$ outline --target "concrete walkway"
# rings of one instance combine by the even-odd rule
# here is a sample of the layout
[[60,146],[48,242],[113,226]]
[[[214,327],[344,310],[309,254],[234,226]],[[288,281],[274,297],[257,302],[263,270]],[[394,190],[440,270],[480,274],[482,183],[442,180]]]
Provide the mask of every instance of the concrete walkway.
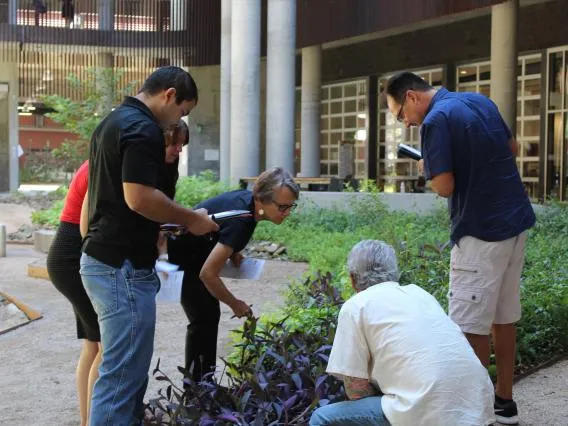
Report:
[[[79,424],[74,377],[74,371],[81,344],[75,337],[75,322],[70,305],[47,280],[28,278],[27,267],[30,262],[43,256],[28,246],[8,245],[8,257],[0,259],[0,289],[43,314],[44,318],[0,336],[0,425],[21,426],[74,426]],[[568,425],[568,360],[541,371],[519,382],[515,388],[515,396],[520,408],[523,426],[533,425],[562,426]],[[283,301],[279,294],[285,289],[288,276],[299,276],[305,269],[305,265],[282,262],[268,261],[262,282],[230,282],[229,286],[243,299],[254,304],[255,312],[267,312]],[[182,309],[176,304],[160,304],[158,308],[158,320],[156,336],[155,355],[152,365],[161,357],[161,367],[173,377],[179,377],[176,367],[183,362],[183,349],[186,321]],[[219,355],[228,354],[228,331],[238,326],[241,320],[230,319],[231,313],[223,305],[219,349]],[[161,383],[151,379],[147,397],[156,395]]]

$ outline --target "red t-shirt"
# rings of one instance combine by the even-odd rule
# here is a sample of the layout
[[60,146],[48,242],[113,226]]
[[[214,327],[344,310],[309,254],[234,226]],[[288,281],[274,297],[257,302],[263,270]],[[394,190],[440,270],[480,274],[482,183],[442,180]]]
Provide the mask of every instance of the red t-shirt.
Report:
[[66,198],[65,204],[60,217],[60,221],[76,224],[80,223],[81,210],[83,201],[88,188],[88,178],[89,174],[88,161],[87,159],[79,168],[72,179]]

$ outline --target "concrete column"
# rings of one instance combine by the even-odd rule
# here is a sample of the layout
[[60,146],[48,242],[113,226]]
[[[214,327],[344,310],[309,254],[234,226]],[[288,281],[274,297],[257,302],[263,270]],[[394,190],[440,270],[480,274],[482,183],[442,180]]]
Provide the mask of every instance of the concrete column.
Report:
[[512,134],[516,135],[517,97],[517,65],[518,61],[517,44],[518,0],[509,0],[492,7],[491,55],[491,97],[498,107],[504,120],[511,130]]
[[170,5],[170,31],[179,31],[186,30],[187,26],[187,0],[171,0]]
[[280,166],[294,174],[295,128],[295,73],[296,23],[296,0],[268,0],[267,27],[267,87],[266,110],[266,167]]
[[8,7],[8,23],[12,25],[16,25],[17,23],[17,0],[9,0]]
[[231,101],[231,4],[231,0],[221,0],[221,52],[220,75],[220,180],[226,182],[230,181],[230,162],[231,154],[230,147]]
[[231,151],[230,166],[230,181],[236,184],[241,177],[254,176],[258,175],[259,166],[260,96],[260,32],[261,0],[232,0],[231,23],[232,30],[231,39],[231,78],[230,95],[231,99],[230,112],[231,121],[230,126],[230,147]]
[[114,31],[114,15],[115,9],[114,0],[99,0],[99,30]]
[[312,46],[302,49],[301,120],[301,173],[302,177],[318,177],[320,174],[320,131],[321,75],[321,46]]

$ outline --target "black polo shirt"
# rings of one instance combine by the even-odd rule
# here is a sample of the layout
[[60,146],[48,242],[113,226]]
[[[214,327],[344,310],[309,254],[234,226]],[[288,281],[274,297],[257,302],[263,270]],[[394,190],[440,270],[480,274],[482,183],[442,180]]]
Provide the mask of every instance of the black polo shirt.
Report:
[[123,103],[106,117],[96,129],[91,140],[90,150],[89,185],[89,229],[83,245],[83,252],[104,263],[117,268],[121,267],[125,259],[129,259],[136,268],[153,268],[157,256],[157,241],[160,225],[140,215],[130,209],[124,200],[123,182],[135,183],[163,190],[165,159],[165,143],[163,133],[158,121],[145,104],[133,97],[126,97]]
[[213,249],[218,242],[232,248],[235,253],[243,250],[253,236],[257,223],[254,216],[254,202],[252,192],[247,190],[237,190],[224,193],[200,203],[193,208],[206,208],[209,214],[213,214],[231,210],[249,210],[253,216],[249,217],[231,219],[221,222],[219,231],[207,236],[196,236],[189,234],[182,235],[168,241],[168,253],[169,261],[180,266],[183,270],[192,270],[198,273]]

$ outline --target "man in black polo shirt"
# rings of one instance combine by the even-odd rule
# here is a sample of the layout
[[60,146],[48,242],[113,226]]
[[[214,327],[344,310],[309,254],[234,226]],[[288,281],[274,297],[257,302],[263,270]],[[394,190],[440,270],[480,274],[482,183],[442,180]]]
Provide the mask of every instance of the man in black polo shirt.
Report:
[[420,125],[423,160],[419,163],[436,194],[449,199],[452,244],[450,274],[449,315],[461,328],[482,363],[488,367],[491,353],[490,334],[494,345],[497,373],[494,408],[497,421],[503,424],[518,424],[518,414],[512,393],[516,346],[516,334],[515,323],[521,318],[520,285],[527,231],[535,224],[535,215],[517,169],[515,158],[518,149],[516,141],[500,114],[498,108],[489,98],[477,93],[454,93],[443,88],[436,90],[415,74],[404,72],[391,77],[387,85],[387,102],[391,113],[408,127]]
[[90,426],[109,425],[114,426],[140,424],[143,417],[143,399],[148,379],[148,371],[152,355],[156,314],[155,297],[159,287],[159,280],[153,268],[157,257],[157,242],[160,223],[178,223],[186,226],[190,233],[201,235],[216,231],[218,227],[207,215],[184,208],[172,201],[162,192],[164,179],[165,145],[162,128],[177,122],[191,111],[198,99],[196,84],[188,73],[180,68],[168,66],[160,68],[150,75],[136,97],[128,97],[96,128],[91,141],[88,199],[88,232],[84,241],[81,262],[81,272],[83,283],[97,313],[101,331],[102,359],[99,378],[94,387],[91,403]]

